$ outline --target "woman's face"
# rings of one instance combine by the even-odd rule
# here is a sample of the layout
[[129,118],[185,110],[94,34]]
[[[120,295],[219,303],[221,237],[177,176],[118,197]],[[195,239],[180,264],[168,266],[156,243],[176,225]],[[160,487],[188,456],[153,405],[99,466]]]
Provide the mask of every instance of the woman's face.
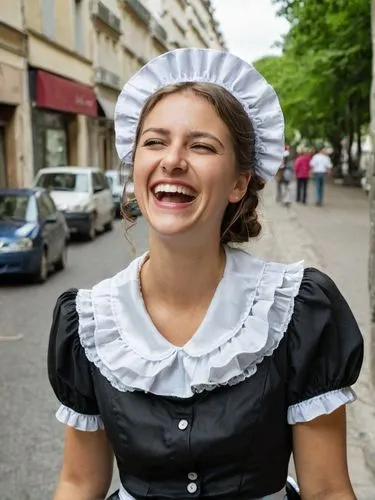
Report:
[[168,237],[187,234],[191,237],[219,237],[222,218],[228,203],[239,202],[246,190],[249,176],[239,176],[235,162],[235,154],[229,130],[208,101],[192,92],[185,91],[166,96],[155,106],[145,119],[137,145],[134,163],[135,194],[143,214],[148,221],[152,230],[160,236]]

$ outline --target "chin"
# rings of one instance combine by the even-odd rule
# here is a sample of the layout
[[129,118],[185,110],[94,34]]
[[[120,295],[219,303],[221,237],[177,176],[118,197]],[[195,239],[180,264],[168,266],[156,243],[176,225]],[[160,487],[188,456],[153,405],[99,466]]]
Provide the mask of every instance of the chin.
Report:
[[159,224],[150,224],[150,228],[155,235],[160,238],[167,239],[182,237],[186,236],[189,232],[189,226],[178,224],[163,224],[157,223]]

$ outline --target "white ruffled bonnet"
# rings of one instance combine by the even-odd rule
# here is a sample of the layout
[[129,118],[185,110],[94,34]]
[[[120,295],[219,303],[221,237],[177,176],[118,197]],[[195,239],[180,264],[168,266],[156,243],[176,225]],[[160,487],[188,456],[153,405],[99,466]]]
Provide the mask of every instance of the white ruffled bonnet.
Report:
[[151,60],[132,77],[125,85],[117,101],[115,112],[116,149],[120,160],[127,164],[131,165],[137,127],[141,112],[148,98],[158,90],[172,84],[187,82],[204,82],[216,84],[224,88],[234,96],[242,105],[251,120],[255,134],[255,170],[259,176],[268,181],[276,174],[282,162],[284,150],[284,118],[276,92],[256,70],[253,66],[231,53],[212,49],[185,48],[171,51],[163,54]]

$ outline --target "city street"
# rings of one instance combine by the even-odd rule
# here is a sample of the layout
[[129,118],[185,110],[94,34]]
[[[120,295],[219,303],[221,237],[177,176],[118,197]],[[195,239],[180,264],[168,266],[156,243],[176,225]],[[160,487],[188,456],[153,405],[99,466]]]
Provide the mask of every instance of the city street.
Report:
[[[69,287],[90,287],[100,280],[114,274],[128,263],[131,258],[130,244],[126,241],[124,226],[117,220],[113,233],[100,234],[94,243],[73,242],[69,249],[67,269],[61,273],[53,274],[44,285],[29,285],[21,282],[16,285],[0,284],[1,337],[0,346],[0,500],[51,500],[54,486],[61,463],[64,427],[55,420],[54,414],[58,405],[47,379],[46,354],[52,310],[58,295]],[[146,233],[145,224],[142,217],[135,227],[129,231],[129,237],[136,246],[138,254],[144,251],[146,243]]]
[[287,208],[275,202],[276,186],[271,182],[266,188],[261,206],[263,230],[258,241],[253,242],[248,246],[251,252],[267,259],[288,262],[304,259],[306,267],[312,266],[321,269],[332,277],[352,308],[363,334],[365,343],[365,362],[355,389],[358,399],[356,403],[347,407],[348,429],[348,455],[350,474],[358,500],[373,500],[375,496],[375,478],[369,470],[368,465],[375,471],[375,400],[370,381],[370,362],[369,306],[367,269],[369,240],[369,217],[368,200],[364,192],[357,188],[328,184],[324,207],[316,207],[312,182],[310,186],[308,205],[293,204]]
[[[61,462],[63,441],[63,426],[56,422],[54,416],[57,403],[48,383],[46,371],[46,352],[52,309],[57,296],[68,287],[89,287],[101,279],[115,273],[131,259],[130,247],[124,236],[124,226],[116,221],[114,232],[100,235],[94,243],[73,242],[70,248],[68,269],[64,272],[52,275],[46,285],[0,284],[1,333],[0,350],[0,444],[0,500],[50,500]],[[306,206],[294,205],[289,209],[274,203],[274,187],[272,183],[265,189],[262,216],[264,230],[259,240],[249,245],[250,251],[265,258],[290,262],[304,257],[306,266],[312,265],[322,269],[334,278],[356,314],[368,345],[367,257],[369,224],[366,195],[358,189],[330,185],[328,189],[326,207],[318,208],[311,204]],[[369,361],[368,356],[356,389],[359,401],[348,408],[348,448],[351,477],[359,500],[374,500],[375,482],[365,463],[363,449],[366,444],[371,443],[375,410],[369,384]],[[142,217],[129,234],[139,255],[146,249],[146,228]]]

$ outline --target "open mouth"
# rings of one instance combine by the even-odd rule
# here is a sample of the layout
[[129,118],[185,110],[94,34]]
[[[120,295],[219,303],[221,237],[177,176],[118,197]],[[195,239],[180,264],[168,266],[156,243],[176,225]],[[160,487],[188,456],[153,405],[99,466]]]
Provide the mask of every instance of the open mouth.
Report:
[[192,189],[185,186],[180,185],[168,184],[157,184],[152,190],[153,194],[157,200],[162,203],[179,204],[186,204],[190,203],[194,201],[196,197],[196,193]]

